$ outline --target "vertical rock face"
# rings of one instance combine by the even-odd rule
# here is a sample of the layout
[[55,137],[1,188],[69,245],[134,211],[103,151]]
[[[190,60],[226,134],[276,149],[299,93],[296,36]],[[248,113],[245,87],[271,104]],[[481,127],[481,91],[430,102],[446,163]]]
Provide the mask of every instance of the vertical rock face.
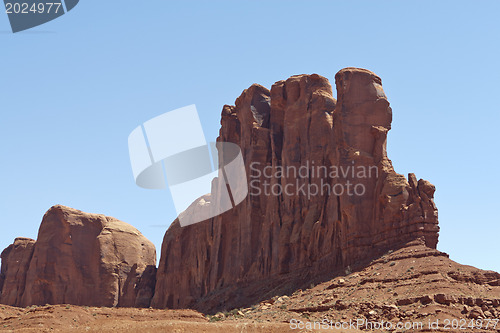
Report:
[[0,303],[11,305],[20,304],[20,298],[24,292],[25,286],[26,274],[32,257],[35,241],[35,240],[27,238],[16,238],[13,244],[7,247],[0,255],[2,262],[0,273]]
[[[165,234],[152,306],[162,308],[192,307],[205,311],[246,305],[266,297],[266,292],[274,293],[290,291],[316,279],[327,278],[358,266],[384,252],[416,238],[424,237],[427,246],[436,248],[438,234],[437,210],[433,201],[434,186],[410,174],[408,179],[394,171],[386,151],[387,134],[391,126],[392,112],[378,76],[365,69],[346,68],[336,74],[337,101],[332,94],[332,88],[327,79],[318,75],[300,75],[275,83],[270,90],[254,84],[236,100],[235,106],[223,106],[219,141],[236,143],[241,147],[248,178],[249,196],[232,210],[206,221],[182,228],[176,220]],[[212,194],[204,197],[199,204],[216,200],[221,184],[215,179]],[[195,203],[184,214],[195,213]]]
[[121,221],[102,215],[84,213],[78,210],[62,206],[54,206],[45,214],[40,227],[37,241],[22,239],[18,239],[2,253],[2,272],[5,276],[1,297],[1,303],[18,306],[53,304],[70,304],[94,306],[149,306],[149,300],[144,300],[145,295],[151,298],[154,288],[154,280],[156,259],[155,246],[133,227]]

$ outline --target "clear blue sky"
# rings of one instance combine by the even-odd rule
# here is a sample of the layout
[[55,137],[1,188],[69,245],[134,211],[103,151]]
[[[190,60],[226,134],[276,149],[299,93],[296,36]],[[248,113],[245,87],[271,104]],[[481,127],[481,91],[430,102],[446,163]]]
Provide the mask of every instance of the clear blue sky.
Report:
[[393,128],[389,134],[388,153],[398,173],[414,172],[437,186],[436,201],[439,211],[441,234],[438,247],[457,262],[499,271],[498,246],[500,235],[499,212],[499,137],[500,44],[499,1],[462,2],[456,1],[203,1],[198,2],[153,0],[139,2],[111,0],[83,0],[72,11],[56,20],[26,32],[11,34],[6,14],[0,13],[0,113],[0,178],[0,248],[6,247],[18,236],[36,237],[39,224],[45,211],[54,204],[64,204],[84,211],[110,215],[134,225],[160,249],[164,232],[176,215],[169,190],[144,190],[134,184],[128,154],[127,139],[130,132],[145,121],[170,110],[196,103],[207,140],[217,137],[222,106],[233,103],[242,90],[256,82],[269,87],[276,81],[301,73],[319,73],[334,82],[334,74],[343,67],[353,66],[370,69],[380,76],[393,109]]

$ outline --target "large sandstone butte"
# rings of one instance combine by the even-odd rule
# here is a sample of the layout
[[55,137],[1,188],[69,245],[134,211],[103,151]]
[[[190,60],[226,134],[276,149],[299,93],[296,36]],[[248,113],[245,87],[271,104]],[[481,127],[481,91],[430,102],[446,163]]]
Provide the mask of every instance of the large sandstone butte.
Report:
[[0,278],[0,303],[15,306],[54,304],[70,304],[94,306],[127,306],[148,307],[154,291],[156,257],[155,246],[135,228],[119,220],[102,215],[85,213],[65,206],[57,205],[49,209],[43,218],[36,241],[25,238],[18,238],[1,253],[2,264]]
[[[241,147],[249,182],[254,184],[246,200],[230,211],[200,223],[181,228],[177,219],[165,233],[152,306],[159,308],[192,308],[209,312],[252,304],[269,296],[292,291],[316,281],[324,281],[362,266],[387,251],[419,238],[430,248],[436,248],[439,231],[436,206],[433,201],[434,186],[410,173],[407,178],[395,172],[386,152],[387,134],[391,127],[392,112],[378,76],[366,69],[346,68],[336,74],[337,101],[332,94],[332,87],[327,79],[318,75],[298,75],[274,84],[270,90],[256,84],[245,90],[232,106],[223,107],[219,142],[234,142]],[[323,173],[319,176],[312,173],[312,166],[326,166],[330,170],[348,170],[352,167],[376,170],[376,174],[366,178],[350,172],[342,177]],[[197,206],[216,201],[224,183],[215,179],[211,193],[189,207],[185,214],[196,214]],[[274,169],[297,170],[304,165],[310,173],[303,177],[290,173],[268,179],[263,171],[270,166]],[[255,188],[263,190],[266,181],[276,188],[287,188],[292,190],[278,195],[258,194]],[[297,190],[301,185],[312,190],[316,184],[320,189],[325,183],[338,190],[311,195]],[[365,190],[361,196],[347,193],[348,182],[362,185],[357,191]],[[219,153],[221,161],[226,157]]]

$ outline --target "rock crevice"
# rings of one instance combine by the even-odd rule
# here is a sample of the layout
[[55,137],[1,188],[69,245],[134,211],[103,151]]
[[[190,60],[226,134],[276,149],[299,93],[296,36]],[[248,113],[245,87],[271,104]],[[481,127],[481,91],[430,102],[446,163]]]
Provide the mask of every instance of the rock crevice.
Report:
[[[193,307],[205,311],[244,306],[261,299],[266,293],[291,291],[320,276],[333,277],[374,258],[388,250],[422,236],[427,246],[435,249],[438,236],[437,210],[433,202],[434,186],[410,174],[407,178],[395,172],[387,154],[387,135],[391,127],[392,111],[378,76],[367,70],[347,67],[335,75],[337,98],[333,97],[332,88],[327,79],[319,75],[297,75],[275,83],[270,90],[255,84],[238,96],[234,106],[224,105],[218,142],[231,142],[239,145],[244,158],[250,192],[248,197],[232,210],[206,221],[182,228],[176,220],[165,234],[152,306],[175,308]],[[272,188],[281,189],[280,193],[264,193]],[[211,200],[217,200],[218,191],[213,191]],[[215,179],[213,189],[223,186]],[[193,205],[184,213],[189,214],[197,205]],[[296,174],[303,168],[303,174]]]

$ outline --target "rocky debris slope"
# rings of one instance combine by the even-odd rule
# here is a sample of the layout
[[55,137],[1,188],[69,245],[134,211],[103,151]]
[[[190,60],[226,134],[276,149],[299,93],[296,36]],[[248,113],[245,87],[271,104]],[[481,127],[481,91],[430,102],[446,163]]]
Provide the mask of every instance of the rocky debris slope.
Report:
[[[500,274],[492,271],[485,271],[469,266],[459,264],[449,259],[447,254],[427,247],[422,239],[418,239],[395,251],[390,251],[372,262],[364,269],[294,292],[288,295],[278,295],[249,307],[236,309],[226,312],[217,313],[213,318],[217,320],[245,320],[285,322],[311,322],[346,323],[359,321],[361,331],[394,331],[386,328],[391,326],[408,325],[395,331],[416,332],[420,331],[477,332],[500,332]],[[378,328],[367,329],[367,323],[386,323],[384,329]],[[429,330],[428,324],[433,322],[434,328]]]
[[[270,90],[256,84],[245,90],[232,106],[223,106],[219,142],[233,142],[241,147],[251,192],[244,201],[231,211],[198,224],[182,227],[175,221],[165,234],[157,276],[156,291],[151,305],[160,308],[193,308],[208,312],[250,304],[272,294],[294,290],[315,280],[326,280],[362,265],[391,249],[421,237],[429,248],[435,248],[438,240],[437,209],[433,202],[434,186],[425,180],[418,180],[412,173],[407,178],[395,172],[386,152],[387,134],[391,127],[392,112],[378,76],[367,70],[347,67],[336,74],[337,100],[333,97],[331,84],[320,75],[299,75],[275,83]],[[200,200],[200,205],[216,202],[225,184],[215,179],[211,194]],[[197,208],[195,203],[184,214],[195,214]],[[219,153],[220,160],[225,161],[224,153]]]
[[24,238],[17,238],[14,243],[4,250],[1,255],[2,262],[0,284],[0,303],[15,306],[54,304],[72,304],[94,306],[148,306],[154,291],[156,257],[155,246],[135,228],[119,220],[102,215],[85,213],[65,206],[58,205],[49,209],[43,218],[36,241]]

